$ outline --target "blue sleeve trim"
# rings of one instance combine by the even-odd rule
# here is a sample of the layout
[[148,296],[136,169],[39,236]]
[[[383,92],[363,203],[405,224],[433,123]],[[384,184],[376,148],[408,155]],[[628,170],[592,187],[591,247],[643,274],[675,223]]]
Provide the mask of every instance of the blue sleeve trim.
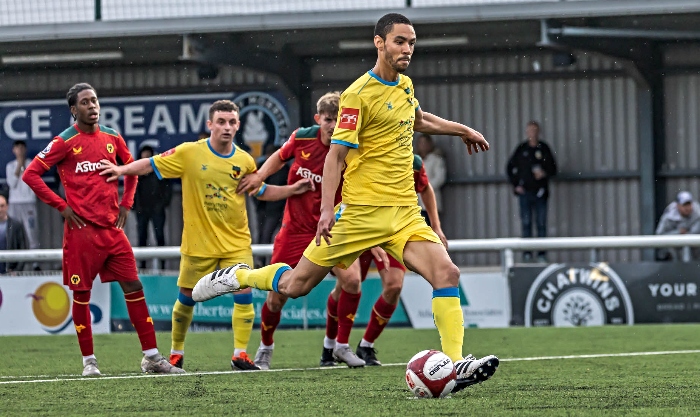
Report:
[[262,196],[264,193],[267,187],[267,185],[268,184],[264,183],[263,184],[260,188],[258,192],[257,192],[255,196],[256,198]]
[[149,158],[149,159],[151,166],[156,174],[159,180],[162,180],[163,178],[161,174],[155,164],[154,161],[153,157]]
[[358,144],[354,144],[349,142],[335,139],[331,139],[331,144],[336,144],[344,146],[355,149],[359,147],[359,145]]
[[182,304],[186,306],[193,306],[197,303],[192,298],[186,295],[179,291],[178,296],[178,301]]
[[283,265],[277,270],[273,279],[272,286],[274,291],[279,293],[278,288],[278,286],[279,280],[283,273],[287,271],[292,269],[291,267],[287,265]]
[[247,305],[252,304],[253,300],[253,296],[252,291],[251,293],[243,294],[234,294],[233,299],[234,297],[234,304],[245,305]]
[[455,297],[459,298],[459,288],[457,287],[449,287],[447,288],[437,289],[433,290],[433,298],[440,297]]

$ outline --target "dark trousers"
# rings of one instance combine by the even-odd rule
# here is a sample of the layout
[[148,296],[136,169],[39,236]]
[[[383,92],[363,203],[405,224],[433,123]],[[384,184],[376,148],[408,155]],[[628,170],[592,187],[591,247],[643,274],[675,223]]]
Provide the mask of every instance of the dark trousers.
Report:
[[[155,238],[158,246],[165,246],[164,226],[165,224],[165,208],[154,212],[145,212],[137,213],[137,219],[138,241],[140,247],[146,247],[148,244],[148,230],[149,222],[152,222],[155,234]],[[165,260],[160,260],[161,269],[165,269]],[[146,261],[141,261],[140,266],[142,268],[146,268]]]
[[[273,243],[275,235],[275,231],[280,227],[282,219],[282,215],[274,215],[270,214],[266,215],[263,211],[257,215],[260,216],[258,220],[259,227],[258,234],[258,243],[263,244],[268,244]],[[267,256],[256,257],[257,264],[263,266],[269,264],[271,257]]]
[[[547,237],[547,231],[546,227],[547,221],[547,198],[541,198],[537,197],[536,193],[528,192],[519,196],[520,213],[522,228],[522,238],[532,238],[533,212],[538,237]],[[547,253],[540,251],[537,255],[543,256]],[[531,256],[531,252],[524,252],[524,256]]]

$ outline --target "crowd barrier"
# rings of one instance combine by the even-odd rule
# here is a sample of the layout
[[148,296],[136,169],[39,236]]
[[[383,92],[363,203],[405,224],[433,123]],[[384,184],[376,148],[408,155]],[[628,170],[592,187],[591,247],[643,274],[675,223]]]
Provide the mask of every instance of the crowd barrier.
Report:
[[[449,242],[450,252],[475,251],[501,251],[503,268],[487,272],[462,271],[460,278],[460,295],[466,327],[543,326],[576,326],[613,324],[696,322],[700,305],[696,294],[700,278],[700,265],[695,262],[609,264],[595,261],[596,250],[608,248],[700,247],[700,236],[633,236],[527,239],[454,240]],[[0,277],[0,335],[72,333],[70,306],[71,293],[61,283],[61,275]],[[414,273],[407,273],[400,305],[390,325],[432,328],[431,286]],[[91,310],[96,333],[131,329],[119,286],[96,284],[91,301]],[[289,301],[280,326],[306,328],[324,326],[326,299],[335,282],[328,277],[309,296]],[[154,323],[161,329],[169,328],[172,305],[177,294],[176,276],[141,275]],[[513,252],[523,250],[549,250],[553,249],[591,249],[591,262],[583,264],[514,265]],[[198,304],[193,322],[193,330],[209,331],[230,328],[232,297],[228,296]],[[373,271],[363,285],[363,295],[355,325],[366,325],[373,304],[381,292],[381,282],[377,273]],[[60,261],[62,250],[33,250],[29,251],[0,251],[0,261]],[[178,247],[134,248],[136,259],[175,258],[180,256]],[[259,323],[259,313],[266,293],[255,290],[253,297]],[[254,255],[271,255],[272,245],[252,245]]]

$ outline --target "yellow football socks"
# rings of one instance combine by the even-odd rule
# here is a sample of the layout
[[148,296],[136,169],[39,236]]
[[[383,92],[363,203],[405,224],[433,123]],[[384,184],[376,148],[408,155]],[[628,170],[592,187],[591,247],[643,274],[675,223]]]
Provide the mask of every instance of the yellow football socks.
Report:
[[246,350],[252,332],[255,315],[254,308],[252,302],[252,293],[245,294],[234,294],[234,305],[232,319],[232,324],[234,340],[234,350],[239,349]]
[[243,269],[236,270],[236,276],[242,288],[246,288],[250,287],[262,290],[273,291],[277,291],[277,283],[283,272],[291,269],[287,264],[281,263],[276,263],[271,265],[256,269],[251,270]]
[[462,359],[462,350],[464,334],[464,326],[462,310],[460,304],[459,289],[455,287],[433,290],[432,308],[434,321],[440,335],[442,347],[442,351],[454,362]]
[[[195,302],[190,298],[180,293],[179,296],[174,305],[172,315],[172,329],[171,336],[172,340],[171,349],[177,351],[184,351],[184,345],[187,332],[192,320],[194,307]],[[189,301],[192,305],[186,305]]]

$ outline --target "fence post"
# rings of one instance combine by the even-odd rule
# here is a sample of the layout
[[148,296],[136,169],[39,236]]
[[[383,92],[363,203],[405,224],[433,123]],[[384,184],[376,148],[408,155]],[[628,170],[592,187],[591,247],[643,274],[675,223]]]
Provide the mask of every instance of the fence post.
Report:
[[95,0],[94,4],[95,12],[94,17],[95,15],[95,21],[101,21],[102,19],[101,10],[101,6],[102,0]]
[[684,246],[682,249],[682,258],[683,262],[690,262],[691,260],[691,248],[688,246]]
[[514,253],[512,249],[508,248],[501,251],[501,261],[503,268],[504,273],[507,273],[514,265]]
[[593,248],[591,248],[589,254],[590,252],[590,262],[595,263],[593,262],[597,262],[597,249]]

